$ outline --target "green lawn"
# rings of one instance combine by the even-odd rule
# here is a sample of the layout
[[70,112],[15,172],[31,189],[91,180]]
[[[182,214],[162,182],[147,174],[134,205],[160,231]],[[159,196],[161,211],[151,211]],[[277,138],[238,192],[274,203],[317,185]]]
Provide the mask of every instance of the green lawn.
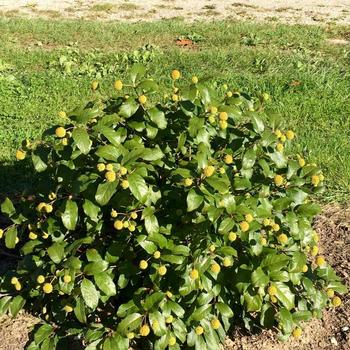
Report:
[[[289,26],[275,23],[265,24],[240,23],[236,22],[188,23],[173,20],[151,23],[134,24],[75,21],[56,21],[7,19],[1,18],[0,23],[0,151],[0,193],[15,192],[25,187],[30,179],[30,171],[24,167],[14,164],[14,153],[23,138],[37,138],[47,126],[59,122],[58,111],[71,109],[91,95],[90,82],[101,74],[101,90],[108,94],[113,93],[112,84],[115,78],[123,78],[127,67],[138,61],[144,61],[152,74],[166,80],[171,69],[179,68],[187,78],[194,74],[201,78],[208,78],[252,94],[265,91],[273,95],[269,108],[279,112],[284,118],[286,127],[295,129],[302,149],[306,150],[311,160],[321,164],[326,175],[329,190],[324,196],[324,200],[344,200],[350,198],[350,47],[328,44],[327,38],[340,37],[350,30],[344,27]],[[193,49],[178,48],[174,40],[181,35],[189,35],[199,40]],[[73,61],[70,74],[65,72],[68,61]],[[141,50],[146,44],[151,44],[153,48]]]

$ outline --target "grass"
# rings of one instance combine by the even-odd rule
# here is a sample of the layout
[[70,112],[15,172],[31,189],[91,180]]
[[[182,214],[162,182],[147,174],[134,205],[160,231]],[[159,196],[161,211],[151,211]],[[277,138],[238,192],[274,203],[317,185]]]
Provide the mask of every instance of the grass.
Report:
[[[159,47],[158,51],[146,64],[152,74],[164,77],[175,67],[181,70],[187,79],[194,73],[200,78],[207,77],[220,83],[227,82],[230,86],[252,94],[265,91],[272,95],[272,101],[269,108],[280,113],[284,120],[285,126],[296,130],[301,151],[305,151],[312,160],[322,165],[327,178],[328,191],[323,198],[327,200],[344,200],[349,198],[350,188],[350,106],[349,102],[350,90],[350,47],[332,45],[327,42],[328,37],[341,37],[350,31],[346,27],[291,26],[280,24],[256,24],[224,21],[212,23],[187,23],[171,20],[149,23],[128,24],[124,23],[76,21],[51,21],[2,18],[0,22],[0,61],[12,67],[0,70],[0,160],[2,164],[0,172],[0,193],[16,191],[28,185],[31,175],[14,163],[14,153],[23,138],[39,138],[44,128],[60,121],[56,113],[61,110],[69,110],[91,96],[90,85],[97,71],[66,74],[58,63],[61,56],[75,55],[79,65],[88,62],[92,67],[95,63],[107,69],[113,67],[113,74],[108,74],[102,79],[101,88],[105,93],[112,93],[112,82],[116,77],[124,79],[126,69],[135,59],[130,53],[148,43]],[[195,33],[203,37],[196,50],[181,49],[176,46],[175,39],[185,33]],[[49,61],[57,63],[48,70]],[[72,42],[77,53],[72,54]],[[126,58],[120,59],[125,52]],[[23,175],[17,175],[20,169]]]

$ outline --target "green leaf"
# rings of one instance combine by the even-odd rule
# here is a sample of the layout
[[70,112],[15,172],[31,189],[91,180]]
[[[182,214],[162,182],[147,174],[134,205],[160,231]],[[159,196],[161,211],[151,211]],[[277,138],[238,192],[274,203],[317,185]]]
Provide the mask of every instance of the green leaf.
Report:
[[224,196],[223,196],[221,200],[223,206],[226,210],[228,214],[232,214],[235,212],[236,208],[236,204],[234,195],[228,194]]
[[123,103],[120,107],[118,114],[122,117],[125,118],[129,118],[133,115],[135,114],[139,107],[138,103],[134,100],[134,99],[130,98],[124,102]]
[[17,236],[17,228],[14,226],[12,226],[6,231],[5,236],[5,244],[8,249],[12,249],[15,248]]
[[61,262],[64,256],[64,247],[62,244],[58,243],[54,243],[54,244],[50,246],[47,250],[47,252],[52,261],[57,264]]
[[188,194],[187,197],[187,211],[190,212],[196,209],[202,204],[204,199],[202,195],[197,194],[195,190],[193,189],[191,189]]
[[218,230],[220,234],[224,234],[229,232],[230,231],[231,231],[235,224],[235,221],[229,217],[228,217],[221,221],[219,228],[218,229]]
[[100,212],[100,207],[96,206],[94,203],[87,199],[84,200],[83,208],[84,212],[92,221],[97,222],[98,222],[98,216]]
[[9,198],[6,198],[4,202],[1,205],[1,212],[4,214],[8,214],[10,216],[14,214],[16,212],[12,202]]
[[284,333],[290,334],[293,330],[294,328],[294,324],[293,320],[292,315],[289,311],[289,310],[285,308],[281,308],[278,314],[279,321],[282,327]]
[[3,316],[7,311],[9,307],[10,303],[12,299],[12,297],[10,296],[5,296],[0,298],[0,316]]
[[226,181],[223,180],[217,177],[207,177],[205,181],[213,188],[219,192],[220,193],[227,193],[229,190],[229,186]]
[[302,272],[303,267],[306,263],[307,262],[307,258],[305,254],[301,252],[294,252],[290,261],[290,263],[288,271],[292,273]]
[[145,301],[143,305],[144,309],[148,311],[149,311],[154,308],[157,308],[159,304],[164,298],[165,297],[164,293],[160,292],[156,292],[146,297]]
[[79,322],[84,323],[88,322],[87,321],[86,314],[85,305],[82,299],[83,298],[77,298],[76,303],[76,305],[74,309],[74,313]]
[[81,127],[77,127],[79,128],[75,128],[72,133],[72,137],[80,151],[84,154],[88,154],[90,150],[92,145],[92,141],[91,141],[87,132],[86,129],[85,129]]
[[99,184],[96,192],[95,197],[96,202],[102,206],[108,204],[110,200],[113,196],[115,194],[118,183],[119,182],[115,181],[113,182],[106,182]]
[[32,160],[35,170],[38,172],[42,172],[46,170],[47,169],[47,165],[41,158],[41,157],[33,152],[31,158],[32,156]]
[[12,317],[15,317],[18,313],[24,306],[26,302],[26,301],[22,296],[18,295],[11,301],[9,308],[10,312],[10,313]]
[[261,118],[258,117],[256,113],[251,113],[250,115],[251,117],[254,130],[255,131],[258,133],[262,133],[264,130],[264,124]]
[[73,201],[72,200],[68,200],[66,201],[65,210],[61,217],[63,223],[65,227],[69,230],[75,230],[76,225],[78,220],[78,208],[77,204]]
[[250,180],[246,178],[242,178],[236,177],[234,179],[234,189],[239,190],[243,190],[248,189],[252,186]]
[[126,335],[127,333],[131,332],[136,329],[140,327],[142,320],[142,315],[138,313],[134,313],[132,314],[127,316],[118,324],[117,331],[122,334]]
[[227,317],[229,318],[233,317],[234,314],[230,307],[226,304],[222,302],[219,302],[215,304],[215,305],[217,309],[222,315]]
[[154,208],[152,207],[148,207],[143,210],[142,218],[145,220],[145,225],[146,231],[150,234],[155,234],[159,232],[159,226],[158,221],[155,215],[154,214]]
[[244,292],[244,299],[247,305],[247,311],[249,312],[258,311],[260,310],[262,305],[262,301],[261,296],[249,288],[248,290]]
[[212,307],[212,305],[210,304],[205,304],[207,305],[203,305],[198,308],[196,308],[194,312],[190,315],[190,319],[196,321],[200,321],[210,314]]
[[132,82],[135,83],[137,79],[139,79],[143,77],[145,75],[146,71],[146,67],[143,65],[138,63],[133,66],[132,67],[130,70],[130,77]]
[[89,279],[84,278],[82,282],[80,287],[82,295],[86,304],[89,308],[94,309],[98,306],[99,298],[100,295],[92,281],[88,280]]
[[92,262],[86,265],[84,269],[84,273],[87,275],[93,275],[98,274],[104,271],[108,268],[109,265],[107,261],[102,260],[98,261]]
[[117,161],[119,157],[123,154],[123,150],[121,146],[118,147],[114,145],[102,145],[104,146],[99,146],[96,152],[96,154],[97,156],[106,160],[115,161]]
[[154,107],[148,110],[148,111],[151,121],[156,124],[159,129],[166,129],[167,125],[167,123],[164,112],[160,111],[158,108]]
[[283,168],[287,166],[287,160],[283,153],[279,152],[274,152],[269,154],[270,159],[276,164],[277,168]]
[[37,345],[39,345],[53,333],[53,328],[52,326],[48,324],[44,324],[35,332],[34,336],[34,340]]
[[242,160],[242,165],[243,169],[250,169],[254,166],[256,159],[256,152],[254,149],[250,148],[245,153]]
[[277,291],[276,296],[279,301],[284,305],[287,310],[292,310],[295,306],[295,295],[293,294],[288,286],[282,282],[274,282],[274,286],[276,287]]
[[96,284],[101,291],[108,296],[112,296],[116,295],[116,288],[115,284],[112,279],[107,272],[101,272],[103,273],[96,274],[94,275],[94,279]]
[[283,254],[277,254],[271,253],[266,256],[263,260],[261,264],[261,268],[266,268],[270,271],[276,271],[280,270],[287,265],[287,263],[290,259],[287,255]]
[[297,212],[300,216],[301,215],[308,217],[312,217],[319,214],[321,212],[321,208],[318,204],[312,203],[306,203],[308,204],[303,204],[298,207]]
[[128,176],[129,187],[131,192],[137,200],[141,202],[141,203],[145,203],[147,199],[148,191],[148,187],[143,177],[136,173],[132,174]]
[[257,269],[252,272],[251,279],[254,286],[264,288],[269,282],[269,278],[263,271],[261,267],[258,267]]

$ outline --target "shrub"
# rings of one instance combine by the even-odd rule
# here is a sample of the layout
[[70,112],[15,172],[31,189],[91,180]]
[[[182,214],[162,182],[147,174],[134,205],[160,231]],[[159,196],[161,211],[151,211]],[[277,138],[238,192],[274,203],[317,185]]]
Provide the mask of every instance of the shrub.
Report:
[[31,158],[38,180],[36,193],[25,196],[15,205],[7,198],[0,207],[12,222],[1,232],[5,245],[17,256],[18,265],[1,277],[0,314],[7,312],[14,316],[24,307],[42,320],[28,349],[64,348],[67,336],[81,339],[87,349],[126,349],[134,345],[156,349],[217,349],[231,326],[240,321],[248,328],[278,326],[281,338],[301,335],[302,321],[321,316],[322,308],[339,306],[341,300],[337,294],[347,291],[333,270],[317,252],[318,235],[312,228],[312,220],[321,208],[307,198],[322,190],[324,177],[318,167],[305,161],[302,155],[293,155],[291,143],[296,138],[293,131],[282,132],[278,116],[265,112],[267,93],[256,97],[199,82],[194,76],[188,86],[180,86],[181,74],[177,71],[171,72],[172,86],[159,99],[159,85],[147,75],[143,66],[135,66],[130,73],[130,82],[117,82],[115,96],[105,99],[99,95],[97,81],[93,85],[95,100],[69,113],[66,125],[55,127],[44,133],[42,142],[26,143],[17,153],[17,159]]

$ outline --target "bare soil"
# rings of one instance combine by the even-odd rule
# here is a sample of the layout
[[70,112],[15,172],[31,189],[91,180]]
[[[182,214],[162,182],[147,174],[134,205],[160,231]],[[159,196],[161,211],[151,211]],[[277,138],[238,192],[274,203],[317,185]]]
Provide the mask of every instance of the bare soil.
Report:
[[[236,329],[231,336],[227,339],[223,350],[337,350],[350,350],[350,295],[342,297],[343,303],[341,307],[325,311],[322,321],[315,319],[304,325],[302,339],[296,340],[291,338],[286,342],[279,342],[276,338],[276,334],[273,330],[265,331],[259,334],[250,334],[242,329]],[[350,205],[332,205],[324,206],[323,212],[315,222],[315,228],[321,237],[320,250],[327,260],[335,269],[350,289]],[[14,320],[6,316],[0,319],[0,350],[22,350],[28,339],[28,332],[38,320],[23,312],[18,315]]]
[[182,18],[189,21],[198,20],[215,20],[222,19],[272,21],[280,21],[286,23],[311,24],[327,24],[331,23],[350,24],[350,0],[281,0],[277,1],[257,0],[149,0],[64,0],[57,1],[50,0],[0,0],[0,14],[7,16],[41,17],[53,19],[68,18],[72,19],[79,18],[92,20],[145,21],[174,18]]

